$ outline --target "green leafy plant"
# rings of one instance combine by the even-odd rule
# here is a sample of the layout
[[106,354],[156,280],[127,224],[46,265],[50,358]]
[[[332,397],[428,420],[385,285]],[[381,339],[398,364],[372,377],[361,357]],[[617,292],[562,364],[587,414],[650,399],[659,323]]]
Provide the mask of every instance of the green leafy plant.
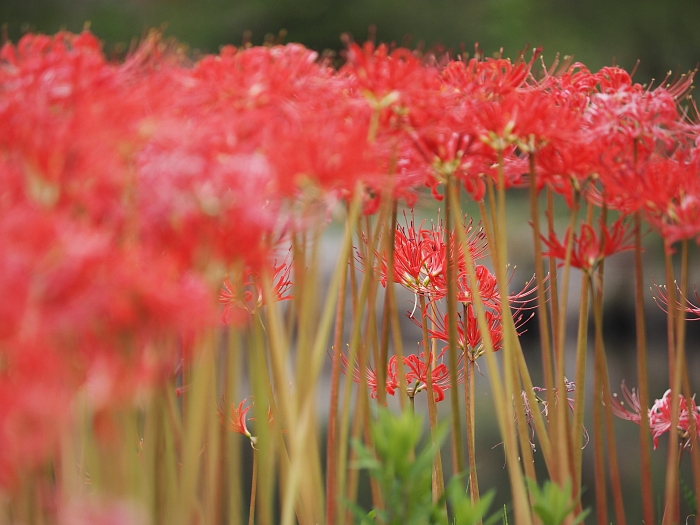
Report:
[[[575,510],[577,498],[571,498],[571,482],[567,481],[562,487],[548,480],[544,482],[542,489],[533,480],[528,480],[528,487],[533,500],[532,508],[534,512],[542,521],[542,525],[560,525]],[[582,522],[590,510],[586,509],[572,519],[571,525],[575,525]]]
[[[486,493],[474,504],[462,486],[459,477],[453,477],[446,489],[447,496],[453,516],[452,524],[457,525],[470,525],[478,523],[483,523],[483,525],[490,525],[498,521],[501,516],[499,513],[495,513],[485,520],[482,519],[486,514],[492,503],[495,493],[493,490]],[[505,509],[503,515],[505,517]]]
[[[436,451],[444,439],[448,428],[445,424],[439,426],[433,439],[429,440],[416,451],[422,434],[422,418],[407,409],[397,416],[386,409],[380,409],[376,422],[372,427],[374,450],[358,441],[353,444],[358,458],[354,467],[368,469],[370,475],[378,482],[384,497],[384,506],[367,513],[357,506],[351,505],[358,524],[382,523],[388,525],[439,524],[469,525],[480,522],[493,501],[493,491],[486,494],[473,505],[463,488],[460,477],[454,477],[447,485],[445,493],[434,503],[431,494],[432,463]],[[447,500],[453,516],[449,519],[446,510]],[[488,524],[498,519],[496,514],[484,523]]]
[[683,478],[679,476],[680,487],[682,495],[690,509],[692,514],[696,515],[698,507],[697,503],[697,499],[693,490]]

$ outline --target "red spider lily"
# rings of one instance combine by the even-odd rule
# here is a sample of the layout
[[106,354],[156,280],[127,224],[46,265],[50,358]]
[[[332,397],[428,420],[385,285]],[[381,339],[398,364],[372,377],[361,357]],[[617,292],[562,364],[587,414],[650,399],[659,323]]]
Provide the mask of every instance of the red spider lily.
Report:
[[[422,352],[419,356],[412,354],[404,358],[404,364],[410,369],[406,376],[409,385],[415,383],[413,387],[408,389],[408,393],[409,397],[413,397],[419,392],[428,388],[427,381],[427,374],[431,367],[432,355],[428,353],[428,358],[426,363],[425,357],[425,353]],[[443,363],[438,363],[430,372],[435,399],[436,403],[445,399],[445,391],[450,388],[450,375],[447,366]],[[457,381],[460,385],[464,380],[464,372],[462,367],[458,372]]]
[[[475,359],[484,353],[482,338],[473,308],[470,303],[466,308],[466,316],[458,312],[457,335],[457,344],[459,349],[471,359]],[[429,321],[428,333],[431,338],[447,343],[449,339],[449,319],[447,313],[440,319],[438,311],[438,316],[425,315],[423,322]],[[500,316],[497,312],[488,311],[485,313],[492,343],[495,351],[500,350],[502,343],[502,328]],[[422,323],[411,316],[411,319],[420,327]]]
[[256,437],[252,435],[247,426],[247,421],[253,418],[248,418],[247,414],[253,406],[253,402],[247,406],[244,406],[249,399],[244,398],[235,409],[233,403],[231,406],[230,416],[226,418],[223,408],[219,407],[219,420],[224,425],[228,419],[227,429],[230,431],[238,433],[246,437],[250,441],[251,446],[255,447],[256,441]]
[[[239,320],[238,312],[245,311],[252,314],[264,305],[264,298],[261,277],[256,273],[250,271],[244,281],[234,284],[229,277],[224,280],[219,296],[219,301],[224,307],[221,318],[226,325]],[[290,278],[292,267],[290,260],[286,259],[281,263],[273,262],[271,275],[272,283],[272,293],[274,301],[283,301],[291,299],[292,295],[288,293],[293,284]]]
[[[654,449],[658,444],[658,437],[671,429],[671,391],[667,390],[662,398],[655,402],[649,412],[649,421],[654,441]],[[700,412],[693,398],[688,401],[681,393],[678,397],[679,411],[679,418],[677,427],[680,437],[687,440],[686,445],[690,444],[691,417],[693,418],[696,432],[700,437]]]
[[596,135],[604,138],[607,144],[618,144],[625,143],[630,147],[634,142],[638,154],[655,148],[657,141],[670,145],[674,140],[674,133],[683,119],[678,102],[691,87],[694,73],[682,77],[676,84],[663,83],[655,89],[645,89],[639,84],[624,83],[618,87],[593,94],[585,112],[584,118]]
[[[648,413],[649,423],[652,436],[654,449],[658,446],[659,437],[672,429],[671,412],[671,391],[667,390],[661,398],[656,400]],[[685,446],[689,446],[691,442],[690,430],[693,423],[700,439],[700,410],[692,397],[689,401],[680,393],[678,396],[679,414],[676,428],[681,438],[685,440]],[[631,409],[627,409],[622,402],[615,397],[610,399],[612,409],[614,414],[619,417],[639,424],[641,419],[640,414],[641,408],[637,394],[634,390],[630,392],[623,381],[622,390],[625,401]]]
[[[488,246],[486,237],[480,225],[474,226],[471,218],[461,225],[466,235],[466,241],[472,260],[476,261],[488,255]],[[425,229],[421,231],[422,238],[429,244],[429,250],[440,253],[443,260],[443,267],[446,267],[446,263],[447,247],[444,242],[445,234],[444,226],[440,220],[437,227],[434,226],[430,229]],[[461,246],[457,246],[457,256],[452,258],[457,260],[457,266],[458,272],[465,271],[466,265],[464,253]],[[449,240],[451,253],[454,254],[457,243],[457,237],[454,232],[450,232]],[[442,288],[445,288],[444,278],[446,273],[440,272]]]
[[[416,229],[413,219],[405,226],[397,225],[395,236],[394,259],[394,276],[393,281],[402,285],[413,293],[430,297],[436,293],[435,279],[444,272],[445,262],[439,241],[431,243],[429,231],[423,227],[424,222]],[[386,287],[388,279],[386,258],[381,256],[380,269],[380,277],[382,285]],[[380,257],[379,252],[376,257]]]
[[4,453],[0,454],[0,485],[4,490],[17,488],[21,479],[31,472],[37,472],[46,467],[53,456],[59,449],[61,435],[66,432],[75,419],[72,410],[73,398],[80,385],[80,374],[61,352],[46,346],[16,342],[12,346],[13,355],[4,351],[0,354],[3,364],[0,376],[0,445]]
[[[682,304],[678,301],[676,301],[676,308],[681,310],[691,315],[687,320],[692,321],[700,320],[700,306],[692,302],[686,297],[684,297],[684,304]],[[669,304],[667,288],[663,285],[659,285],[654,282],[655,292],[654,299],[657,304],[663,311],[667,313],[670,305]],[[694,285],[694,294],[697,302],[700,303],[700,295],[699,295],[696,287]],[[676,297],[681,297],[681,292],[680,287],[676,283]]]
[[688,222],[673,220],[672,215],[677,204],[687,192],[688,183],[697,178],[692,174],[697,171],[687,165],[687,153],[696,135],[696,131],[686,118],[680,102],[691,86],[694,73],[682,76],[676,83],[665,81],[655,89],[645,89],[641,85],[625,82],[616,87],[593,94],[584,113],[583,124],[599,152],[594,171],[598,173],[601,186],[601,194],[595,198],[625,213],[649,210],[651,216],[660,226],[666,222],[663,218],[668,218],[671,226],[685,226]]
[[210,120],[211,150],[216,156],[233,148],[235,153],[249,155],[257,152],[269,165],[270,171],[260,193],[268,198],[279,194],[295,197],[301,187],[318,185],[325,190],[347,192],[353,189],[358,181],[374,181],[378,170],[378,152],[368,146],[367,139],[371,112],[361,95],[355,92],[348,77],[334,72],[316,53],[296,43],[283,46],[254,47],[242,50],[226,49],[217,57],[208,57],[200,62],[192,74],[194,81],[183,103],[183,115],[198,114],[198,121]]
[[[168,102],[170,93],[162,84],[172,69],[164,63],[159,73],[153,71],[148,77],[125,63],[120,66],[108,62],[102,54],[98,39],[87,30],[78,35],[64,32],[51,36],[27,34],[16,45],[5,44],[0,55],[0,118],[5,124],[0,131],[0,146],[8,163],[18,167],[15,173],[27,191],[7,193],[6,186],[1,190],[5,196],[31,200],[41,206],[75,211],[87,220],[118,225],[124,220],[123,200],[127,185],[134,179],[126,176],[135,152],[143,146],[147,134],[138,134],[138,127],[147,116],[154,117]],[[159,98],[153,97],[154,88],[160,91]],[[3,175],[3,186],[10,182]]]
[[462,93],[480,98],[506,94],[522,86],[528,77],[540,50],[535,50],[530,61],[526,62],[522,54],[514,61],[501,57],[497,58],[485,57],[483,51],[477,48],[473,57],[468,62],[458,61],[450,62],[443,70],[442,75],[446,85],[459,89]]
[[[400,379],[399,372],[397,366],[398,358],[394,354],[389,360],[387,365],[386,384],[386,392],[393,396],[395,393],[396,389],[400,387]],[[407,382],[410,382],[407,377]]]
[[[406,225],[397,225],[395,234],[394,255],[394,282],[398,283],[415,294],[425,296],[432,300],[443,297],[446,293],[445,275],[446,269],[447,246],[444,242],[444,230],[442,224],[429,228],[423,227],[424,221],[416,228],[413,218],[409,221],[406,217]],[[471,255],[474,260],[484,257],[488,249],[483,231],[479,228],[474,228],[470,219],[464,227],[468,237],[467,241]],[[381,283],[385,288],[388,281],[386,257],[376,251]],[[460,248],[458,265],[465,267],[464,254]],[[452,233],[451,240],[454,246],[456,236]]]
[[700,184],[697,176],[700,159],[697,154],[697,147],[684,144],[672,157],[659,159],[655,157],[646,163],[640,175],[646,180],[640,184],[644,192],[642,196],[643,202],[642,212],[645,219],[663,238],[668,250],[674,242],[685,239],[700,239]]
[[437,68],[423,63],[417,54],[406,48],[391,49],[383,44],[376,46],[372,41],[366,41],[361,47],[355,43],[350,43],[347,52],[347,62],[339,72],[341,76],[347,75],[362,94],[371,108],[379,113],[379,121],[385,126],[396,128],[402,126],[401,116],[406,114],[411,121],[422,121],[431,118],[427,115],[440,111],[440,104],[435,96],[440,90]]
[[[464,312],[458,313],[457,332],[457,346],[469,360],[475,360],[485,352],[482,336],[472,304],[465,304]],[[438,310],[435,316],[424,314],[423,322],[429,322],[428,331],[430,337],[446,343],[449,341],[449,319],[447,313],[441,318]],[[502,346],[503,338],[502,322],[500,310],[488,310],[484,313],[494,351],[498,351]],[[516,330],[519,330],[532,316],[523,316],[519,308],[513,312]],[[411,316],[410,317],[416,325],[422,326],[420,321]],[[524,330],[520,330],[518,335],[522,334]]]
[[[419,392],[427,389],[427,373],[431,357],[426,364],[424,355],[422,352],[419,357],[413,354],[403,357],[403,365],[409,370],[405,371],[408,396],[413,397]],[[435,395],[438,402],[444,400],[444,392],[450,387],[449,372],[445,364],[441,363],[433,368],[431,374]],[[394,355],[388,360],[385,388],[386,393],[393,396],[400,387],[400,378],[398,366],[398,357]],[[376,400],[378,387],[376,372],[368,365],[365,371],[367,384],[370,391],[370,397]],[[352,369],[352,380],[358,384],[362,384],[361,372],[356,364]],[[349,367],[349,362],[346,356],[341,352],[341,369],[345,375]],[[458,375],[458,382],[463,382],[463,370],[459,370]]]
[[[497,286],[497,278],[484,265],[476,265],[475,270],[479,294],[485,306],[492,309],[497,310],[501,310],[501,296]],[[523,308],[528,303],[535,298],[534,295],[538,289],[535,283],[535,275],[525,285],[522,290],[513,293],[508,296],[508,303],[512,305],[517,305],[519,309]],[[463,269],[459,273],[457,281],[457,297],[458,301],[465,304],[469,304],[473,303],[473,297],[470,284],[470,279],[467,271]],[[509,282],[512,280],[514,274],[511,274]]]
[[[246,416],[250,409],[254,406],[254,401],[246,407],[244,405],[248,402],[248,398],[244,398],[236,408],[232,403],[230,411],[230,415],[228,419],[228,430],[234,432],[241,434],[250,440],[251,446],[255,447],[257,441],[257,437],[252,435],[247,425],[247,421],[253,421],[256,419]],[[226,423],[226,418],[223,408],[219,407],[219,419],[222,424]],[[273,423],[273,416],[271,408],[268,408],[268,412],[267,416],[269,425]]]
[[[602,260],[611,255],[619,252],[633,249],[634,245],[631,241],[631,232],[621,218],[608,226],[601,224],[602,237],[598,236],[593,227],[587,224],[582,224],[579,235],[574,234],[570,262],[571,266],[590,273],[595,269]],[[568,228],[563,242],[559,241],[555,234],[551,233],[549,238],[541,237],[547,248],[543,256],[552,256],[558,259],[564,260],[566,255],[566,247],[572,231]]]
[[[399,377],[397,367],[397,356],[393,356],[388,360],[385,387],[386,393],[393,396],[399,386]],[[378,388],[377,375],[371,366],[367,365],[365,372],[367,385],[370,390],[370,397],[375,400],[378,396]],[[362,384],[361,373],[356,363],[352,369],[353,381],[358,384]],[[341,351],[341,364],[343,373],[346,374],[349,366],[349,362],[346,356]]]
[[[610,400],[612,412],[616,416],[639,424],[641,420],[640,411],[641,411],[641,407],[638,395],[635,389],[630,390],[623,380],[621,387],[621,391],[624,399],[622,401],[618,399],[617,393],[614,393],[612,398]],[[625,402],[630,408],[629,410],[625,406]]]

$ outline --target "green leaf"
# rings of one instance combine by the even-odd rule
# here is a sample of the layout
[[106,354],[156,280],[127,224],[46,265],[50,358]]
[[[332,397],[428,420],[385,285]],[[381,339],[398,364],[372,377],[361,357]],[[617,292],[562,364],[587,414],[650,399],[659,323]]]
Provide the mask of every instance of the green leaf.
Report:
[[[571,482],[567,481],[562,487],[548,480],[543,485],[541,489],[534,480],[527,479],[528,488],[533,500],[532,508],[535,513],[541,520],[544,525],[560,525],[574,510],[576,506],[576,499],[571,497]],[[571,524],[576,525],[584,520],[588,513],[587,509],[575,517]]]

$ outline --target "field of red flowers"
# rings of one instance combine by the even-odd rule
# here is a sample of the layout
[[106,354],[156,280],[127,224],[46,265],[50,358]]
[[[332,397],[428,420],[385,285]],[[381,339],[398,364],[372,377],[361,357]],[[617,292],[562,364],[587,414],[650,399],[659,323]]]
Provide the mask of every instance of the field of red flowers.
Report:
[[[561,488],[570,503],[560,522],[573,523],[584,515],[580,502],[584,411],[592,410],[597,523],[626,523],[611,418],[623,417],[639,424],[640,493],[645,523],[681,523],[679,461],[692,461],[694,480],[688,497],[700,493],[699,411],[693,399],[693,372],[685,366],[685,319],[700,319],[700,300],[688,295],[689,244],[700,239],[700,133],[690,74],[643,87],[617,66],[593,72],[578,62],[543,63],[537,49],[515,59],[440,55],[383,45],[349,43],[341,57],[319,55],[298,44],[223,48],[219,54],[193,58],[154,32],[119,59],[106,58],[96,37],[87,32],[26,36],[0,53],[0,523],[261,523],[342,523],[351,520],[345,501],[354,501],[358,482],[352,438],[373,447],[375,411],[395,395],[409,412],[415,397],[427,391],[430,431],[439,435],[437,402],[448,403],[453,473],[466,474],[463,491],[476,506],[480,498],[474,432],[474,375],[479,358],[493,388],[493,403],[506,455],[515,524],[550,523],[538,512],[533,446],[544,456],[548,479]],[[637,386],[617,398],[608,380],[602,325],[604,260],[623,250],[634,250],[637,327]],[[653,290],[668,319],[668,393],[649,393],[643,299],[647,291],[640,238],[645,230],[656,236],[666,267],[665,283]],[[512,187],[529,191],[536,275],[522,288],[512,289],[508,267],[507,194]],[[410,317],[423,331],[422,352],[403,352],[394,286],[402,286],[416,296]],[[518,337],[526,321],[538,322],[545,385],[533,385]],[[566,300],[572,268],[583,274],[576,348],[566,348]],[[663,505],[652,491],[651,452],[668,432]],[[444,219],[421,223],[399,212],[430,196],[443,202]],[[444,500],[446,476],[437,450],[427,493],[448,521]],[[239,433],[255,448],[253,490],[243,495]],[[321,253],[319,237],[335,221],[345,230],[338,253]],[[392,523],[380,482],[371,485],[377,523]],[[319,379],[331,355],[329,409],[319,414]],[[557,233],[552,219],[554,203],[561,199],[570,209],[569,229]],[[585,406],[586,354],[594,360],[593,405]],[[329,284],[321,279],[320,260],[331,258],[334,269]],[[463,200],[477,204],[481,222],[464,217]],[[565,355],[575,356],[576,369],[566,370]],[[587,341],[589,320],[595,336]]]

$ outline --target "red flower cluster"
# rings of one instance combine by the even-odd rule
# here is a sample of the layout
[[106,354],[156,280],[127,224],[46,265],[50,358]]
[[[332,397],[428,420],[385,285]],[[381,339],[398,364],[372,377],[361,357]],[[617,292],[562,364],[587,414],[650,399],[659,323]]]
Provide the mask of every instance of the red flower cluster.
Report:
[[[600,224],[600,237],[590,224],[582,224],[579,234],[574,234],[570,258],[570,265],[589,273],[593,271],[605,258],[618,252],[630,250],[634,248],[629,230],[622,220],[618,220],[610,225]],[[562,243],[552,232],[548,238],[542,237],[547,249],[542,255],[565,260],[567,247],[572,231],[568,228]]]
[[[393,282],[400,284],[413,293],[425,296],[429,301],[444,298],[447,292],[447,264],[448,246],[445,242],[445,231],[442,224],[428,228],[424,227],[425,220],[417,228],[413,219],[405,218],[406,225],[397,225],[395,232],[394,251],[394,271]],[[480,228],[474,229],[470,221],[465,227],[468,238],[469,251],[473,260],[477,260],[485,256],[488,252],[485,236]],[[386,287],[389,280],[386,254],[377,251],[374,256],[378,262],[377,269],[382,285]],[[466,265],[461,247],[455,248],[456,241],[454,233],[450,233],[450,253],[458,252],[458,263],[460,275],[466,274]],[[358,259],[362,262],[362,256],[358,253]]]
[[[432,386],[436,402],[444,400],[446,390],[450,389],[450,373],[447,367],[442,361],[442,352],[437,358],[441,361],[433,367],[431,354],[426,360],[425,355],[422,351],[419,355],[411,354],[403,358],[403,363],[407,370],[404,371],[408,396],[412,398],[421,391],[427,390],[427,377],[430,370]],[[394,355],[389,360],[387,365],[385,389],[386,393],[393,396],[400,387],[400,375],[398,367],[398,358]],[[371,366],[367,366],[365,371],[367,385],[370,390],[370,397],[376,399],[378,395],[377,391],[380,387],[374,370]],[[357,364],[352,367],[352,378],[355,383],[362,384],[363,380]],[[349,361],[345,354],[340,353],[342,370],[345,374],[350,366]],[[464,380],[464,371],[461,367],[457,372],[457,380],[460,385]]]
[[[348,197],[359,185],[367,191],[366,213],[376,209],[381,195],[412,202],[421,185],[436,191],[451,176],[477,201],[483,198],[488,180],[510,187],[524,183],[529,172],[538,188],[548,186],[568,199],[585,187],[585,197],[626,214],[638,212],[671,243],[700,236],[699,130],[680,106],[693,77],[644,89],[617,67],[591,72],[579,63],[538,75],[534,70],[537,52],[529,59],[484,59],[480,51],[469,61],[421,55],[403,48],[351,44],[339,69],[299,44],[224,49],[217,55],[206,55],[193,64],[153,33],[122,61],[107,61],[96,38],[87,31],[80,34],[30,35],[0,48],[0,277],[0,485],[11,486],[18,468],[39,467],[50,458],[71,418],[75,394],[84,391],[96,414],[170,379],[197,334],[217,324],[217,297],[227,322],[261,306],[260,277],[268,272],[278,300],[290,297],[290,266],[272,262],[285,233],[299,227],[297,201],[322,205]],[[449,249],[457,254],[464,345],[477,345],[470,306],[472,295],[459,249],[452,248],[441,228],[410,224],[397,230],[395,275],[388,276],[384,255],[377,257],[383,282],[398,282],[433,301],[445,294],[444,263]],[[602,237],[583,232],[576,240],[575,260],[588,266],[626,245],[621,226],[613,225]],[[479,293],[490,311],[493,341],[499,342],[500,295],[487,268],[479,265]],[[419,355],[404,362],[414,393],[422,389],[429,367]],[[475,260],[486,253],[483,236],[474,228],[469,248]],[[438,365],[432,371],[437,396],[443,393],[447,371]],[[561,243],[549,238],[550,252],[560,252]],[[525,301],[528,289],[509,298]]]

